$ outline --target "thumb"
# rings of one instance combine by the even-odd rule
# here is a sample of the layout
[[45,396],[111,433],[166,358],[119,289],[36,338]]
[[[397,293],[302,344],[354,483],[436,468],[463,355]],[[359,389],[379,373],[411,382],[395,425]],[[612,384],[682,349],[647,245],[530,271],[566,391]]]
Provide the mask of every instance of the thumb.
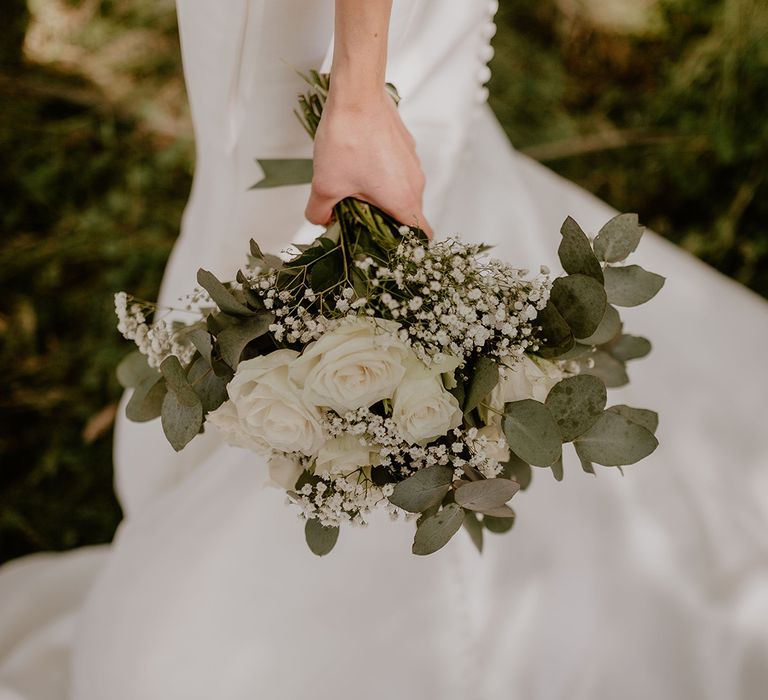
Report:
[[326,196],[319,195],[313,186],[309,199],[305,209],[305,216],[308,221],[314,224],[323,225],[330,223],[332,217],[333,207],[336,203],[333,199]]

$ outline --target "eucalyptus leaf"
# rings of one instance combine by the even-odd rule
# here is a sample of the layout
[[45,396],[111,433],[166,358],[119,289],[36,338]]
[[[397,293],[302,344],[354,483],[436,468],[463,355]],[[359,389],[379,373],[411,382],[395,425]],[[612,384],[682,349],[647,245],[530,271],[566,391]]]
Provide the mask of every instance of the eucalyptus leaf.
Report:
[[260,247],[256,241],[252,237],[249,242],[250,249],[250,253],[252,257],[258,260],[264,260],[264,255]]
[[227,289],[212,273],[201,268],[198,270],[197,277],[198,284],[208,292],[212,299],[223,312],[235,316],[252,316],[254,312],[235,298],[230,290]]
[[178,394],[174,391],[167,391],[162,404],[161,421],[164,434],[175,451],[181,451],[199,432],[203,422],[203,410],[202,403],[198,400],[194,403],[187,403],[181,400]]
[[[330,252],[316,261],[311,267],[311,271],[309,277],[309,284],[312,290],[318,293],[324,292],[338,284],[344,274],[343,265],[343,256],[340,248]],[[329,242],[332,247],[335,247],[335,243]]]
[[594,476],[595,474],[594,467],[592,463],[584,459],[577,453],[579,457],[582,470],[585,472],[590,474]]
[[312,553],[318,556],[323,556],[329,553],[333,549],[337,542],[339,534],[339,527],[323,526],[317,518],[311,518],[306,521],[305,528],[305,538],[308,546]]
[[610,354],[619,361],[627,361],[644,357],[649,354],[652,348],[650,341],[643,337],[631,335],[621,335],[609,348]]
[[658,445],[656,438],[648,429],[609,409],[605,411],[592,428],[573,442],[577,452],[582,460],[609,466],[632,465],[652,453]]
[[540,347],[537,353],[544,358],[552,358],[562,356],[570,351],[574,346],[574,338],[570,327],[551,300],[543,309],[539,311],[535,321],[541,327],[540,336]]
[[562,454],[555,463],[550,467],[553,475],[555,479],[559,482],[563,480],[564,476],[563,459],[562,461]]
[[631,407],[622,404],[610,406],[609,410],[618,413],[631,421],[640,425],[655,434],[658,426],[658,414],[651,410]]
[[417,528],[412,547],[412,553],[418,555],[427,555],[439,550],[451,539],[461,526],[464,519],[464,510],[457,504],[451,503],[430,517],[425,519]]
[[[626,385],[629,381],[624,364],[605,351],[601,350],[597,350],[584,359],[578,360],[581,367],[581,375],[592,375],[601,379],[607,388],[614,388]],[[593,367],[588,367],[588,360],[593,361]]]
[[431,507],[440,503],[449,490],[453,475],[453,468],[441,465],[434,465],[420,469],[410,476],[396,484],[393,493],[389,497],[389,501],[402,509],[415,513],[420,513]]
[[570,442],[591,428],[601,415],[606,404],[607,396],[606,387],[599,377],[586,374],[579,374],[575,376],[565,378],[554,385],[548,394],[545,403],[558,426],[563,442]]
[[558,360],[569,360],[581,358],[587,355],[593,351],[593,346],[584,344],[577,341],[570,350],[557,357]]
[[504,415],[502,419],[502,428],[512,451],[527,463],[539,466],[550,466],[561,455],[561,435],[555,419],[545,405],[531,398],[505,404]]
[[227,327],[218,334],[217,339],[222,358],[232,369],[236,369],[245,348],[251,341],[267,333],[274,319],[274,315],[270,312],[259,312],[257,315]]
[[491,392],[498,383],[499,379],[499,367],[496,361],[487,356],[481,356],[475,363],[473,372],[470,381],[463,409],[465,413],[468,413],[476,408]]
[[607,302],[606,292],[602,284],[593,278],[582,274],[574,274],[557,278],[553,283],[550,298],[577,338],[589,337],[598,327],[604,315]]
[[134,390],[126,406],[126,417],[133,422],[145,422],[155,419],[161,415],[163,401],[167,390],[165,379],[158,373],[153,377],[149,377],[142,381]]
[[655,296],[664,285],[665,278],[657,274],[647,271],[638,265],[628,265],[629,266],[606,267],[605,272],[605,289],[610,302],[619,306],[628,307],[636,306],[645,303]]
[[478,552],[482,553],[483,545],[483,526],[476,513],[469,510],[465,510],[463,524]]
[[311,183],[313,174],[313,159],[290,159],[256,159],[264,173],[264,177],[249,189],[259,189],[283,186],[307,184]]
[[212,360],[212,342],[210,333],[203,325],[193,327],[187,332],[187,336],[201,356],[210,364]]
[[200,402],[190,384],[185,371],[176,355],[170,355],[163,360],[160,367],[162,374],[166,381],[168,390],[176,394],[182,404],[189,406],[193,406]]
[[480,512],[484,515],[501,518],[514,518],[514,512],[507,504],[503,504],[492,508],[487,508]]
[[594,240],[593,244],[595,253],[598,258],[607,262],[617,262],[623,260],[636,249],[645,228],[639,225],[637,213],[623,213],[614,217],[601,228]]
[[160,377],[158,370],[149,366],[146,356],[136,350],[123,358],[116,368],[116,373],[119,383],[125,388],[136,388],[145,380],[153,378],[156,380]]
[[607,343],[614,339],[621,331],[622,325],[620,315],[614,306],[607,304],[605,308],[605,312],[596,330],[589,336],[585,338],[577,338],[578,343],[588,346],[599,345]]
[[469,510],[483,512],[505,504],[521,488],[517,482],[502,478],[491,478],[467,483],[456,489],[454,496],[456,503]]
[[510,530],[514,524],[514,512],[512,517],[502,517],[504,518],[486,515],[483,516],[483,527],[490,532],[498,534],[502,534]]
[[214,411],[228,399],[226,380],[216,375],[211,366],[203,357],[199,357],[190,367],[187,374],[189,383],[201,402],[205,413]]
[[504,478],[514,479],[520,486],[521,490],[525,490],[530,485],[532,478],[532,470],[530,465],[515,454],[510,449],[510,457],[506,462],[502,463],[502,471],[499,475]]
[[587,236],[575,220],[569,216],[564,222],[561,228],[562,239],[558,249],[558,256],[565,271],[571,274],[579,273],[595,278],[601,285],[603,282],[603,275],[601,266],[593,251],[592,246]]

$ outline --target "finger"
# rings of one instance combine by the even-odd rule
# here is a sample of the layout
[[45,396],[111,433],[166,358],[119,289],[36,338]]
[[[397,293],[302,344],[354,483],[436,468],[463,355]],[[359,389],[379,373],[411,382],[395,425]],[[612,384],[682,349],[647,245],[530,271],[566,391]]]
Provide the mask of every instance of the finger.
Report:
[[321,196],[313,189],[310,194],[308,202],[305,209],[305,217],[311,223],[319,225],[326,225],[330,223],[332,217],[333,207],[337,202],[331,198]]

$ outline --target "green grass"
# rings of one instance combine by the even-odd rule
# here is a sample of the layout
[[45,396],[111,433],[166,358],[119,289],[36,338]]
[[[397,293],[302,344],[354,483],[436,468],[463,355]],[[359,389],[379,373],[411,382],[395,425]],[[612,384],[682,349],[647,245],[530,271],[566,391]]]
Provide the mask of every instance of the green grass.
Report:
[[[127,348],[114,330],[111,294],[123,288],[149,299],[155,295],[190,186],[193,151],[183,114],[174,112],[181,71],[172,7],[166,1],[103,2],[96,13],[67,39],[121,79],[124,93],[116,94],[79,67],[17,62],[19,32],[6,32],[0,56],[0,280],[0,358],[3,370],[0,398],[0,561],[41,549],[63,549],[110,539],[121,514],[112,492],[110,412],[121,394],[112,370]],[[664,0],[657,28],[646,36],[624,36],[596,30],[583,22],[565,22],[553,0],[502,2],[491,86],[492,104],[514,144],[623,210],[639,211],[644,222],[763,295],[768,296],[768,120],[768,8],[756,0]],[[130,32],[146,32],[153,50],[115,58],[109,48]]]

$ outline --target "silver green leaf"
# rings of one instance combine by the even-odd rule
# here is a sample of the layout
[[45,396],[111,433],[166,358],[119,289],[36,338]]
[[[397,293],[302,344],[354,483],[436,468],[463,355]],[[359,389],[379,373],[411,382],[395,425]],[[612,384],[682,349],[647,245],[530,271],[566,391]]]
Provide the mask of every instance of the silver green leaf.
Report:
[[569,326],[576,338],[586,338],[596,331],[604,315],[607,302],[606,291],[601,283],[591,277],[581,274],[574,274],[555,279],[552,286],[550,299]]
[[[601,379],[606,386],[610,388],[614,388],[626,385],[629,381],[624,363],[618,360],[608,353],[602,350],[598,350],[585,357],[578,360],[581,368],[581,374],[593,375]],[[588,367],[590,359],[593,363],[593,367]]]
[[474,369],[465,398],[463,409],[465,413],[468,413],[477,407],[491,392],[497,384],[499,379],[499,368],[497,363],[492,358],[485,356],[481,356],[474,365]]
[[529,464],[540,466],[549,466],[555,462],[561,453],[562,441],[560,432],[554,418],[545,405],[532,399],[525,399],[520,401],[510,402],[505,405],[502,428],[511,450],[521,459]]
[[201,268],[197,271],[197,282],[208,292],[212,299],[223,312],[235,316],[252,316],[254,312],[234,297],[231,291],[224,286],[212,273]]
[[563,442],[570,442],[590,429],[602,414],[606,404],[607,394],[605,385],[599,377],[586,374],[581,374],[566,378],[554,385],[548,394],[545,403],[553,417],[559,429]]
[[621,332],[622,326],[620,315],[614,306],[607,303],[603,317],[595,331],[589,336],[585,338],[577,338],[578,344],[582,344],[587,346],[600,345],[608,342],[612,340]]
[[644,427],[652,433],[656,432],[658,425],[658,414],[651,410],[631,407],[626,405],[621,404],[612,406],[607,410],[613,411],[638,424]]
[[571,274],[579,273],[595,278],[601,285],[603,282],[603,275],[601,266],[593,251],[592,246],[587,236],[575,220],[569,216],[562,225],[561,230],[562,239],[558,249],[558,256],[565,271]]
[[126,406],[126,417],[133,422],[144,422],[152,420],[160,416],[165,395],[167,390],[165,380],[159,373],[153,377],[149,377],[142,381],[134,390]]
[[231,369],[236,369],[243,351],[249,342],[267,333],[275,317],[272,313],[263,311],[254,316],[229,325],[218,334],[217,339],[222,358]]
[[444,497],[448,493],[453,476],[453,468],[441,465],[434,465],[420,469],[402,481],[397,483],[389,500],[393,504],[407,511],[415,513],[421,513],[433,506],[440,504]]
[[648,456],[656,449],[658,442],[653,434],[644,427],[630,420],[619,413],[609,409],[605,411],[592,428],[573,443],[581,460],[609,466],[617,466],[633,464]]
[[652,348],[650,341],[643,337],[624,334],[609,347],[610,354],[620,361],[627,361],[644,357],[649,354]]
[[469,510],[465,510],[464,515],[463,526],[467,531],[473,543],[481,554],[482,553],[483,545],[483,526],[478,517],[477,514]]
[[552,471],[553,477],[559,482],[563,480],[564,476],[564,471],[562,454],[555,463],[550,467]]
[[510,530],[514,524],[514,511],[510,517],[499,517],[487,515],[487,514],[483,516],[483,525],[485,529],[493,533],[501,534]]
[[323,556],[329,553],[335,547],[339,534],[339,527],[323,526],[317,518],[311,518],[306,521],[305,528],[305,538],[308,546],[312,553],[318,556]]
[[595,254],[601,260],[608,262],[617,262],[623,260],[636,249],[645,228],[639,225],[637,213],[624,213],[616,216],[606,223],[599,231],[593,242]]
[[637,306],[646,302],[655,296],[664,285],[665,278],[657,274],[647,271],[638,265],[629,265],[627,266],[608,267],[604,270],[605,278],[605,289],[610,303],[625,307]]
[[456,489],[454,496],[456,503],[467,509],[480,512],[485,512],[503,505],[521,488],[518,483],[509,479],[499,478],[490,478],[467,483]]
[[435,514],[423,520],[416,531],[412,547],[412,553],[418,555],[427,555],[439,550],[451,539],[461,526],[465,516],[463,508],[455,503],[450,503]]
[[226,401],[228,396],[226,388],[227,384],[224,379],[216,375],[211,366],[203,357],[198,357],[187,372],[189,383],[201,401],[205,413],[213,411]]
[[175,451],[181,451],[199,432],[203,422],[203,410],[202,403],[198,400],[193,404],[182,401],[177,393],[169,390],[163,400],[161,416],[161,421],[164,434]]
[[158,370],[149,366],[146,356],[136,350],[126,355],[118,365],[116,371],[117,378],[120,384],[125,388],[136,388],[143,382],[148,379],[154,378],[156,381],[160,376]]

